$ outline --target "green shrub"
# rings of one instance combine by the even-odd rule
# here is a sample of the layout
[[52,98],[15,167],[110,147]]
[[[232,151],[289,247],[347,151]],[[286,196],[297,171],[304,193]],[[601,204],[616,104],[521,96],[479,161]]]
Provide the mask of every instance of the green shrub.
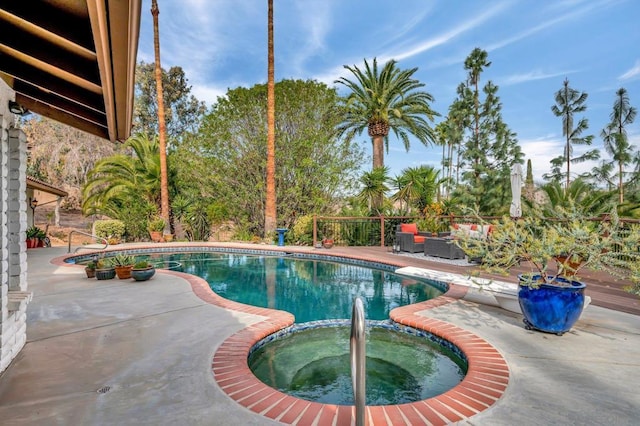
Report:
[[313,241],[313,215],[305,215],[297,218],[292,228],[291,237],[290,237],[293,241],[293,242],[307,245],[311,245]]
[[103,238],[110,239],[121,239],[125,232],[125,225],[123,221],[117,220],[97,220],[95,223],[95,232],[96,236]]
[[149,222],[149,231],[154,232],[163,232],[165,227],[165,220],[161,217],[153,217]]
[[145,269],[152,266],[148,261],[144,260],[140,260],[134,264],[133,269]]

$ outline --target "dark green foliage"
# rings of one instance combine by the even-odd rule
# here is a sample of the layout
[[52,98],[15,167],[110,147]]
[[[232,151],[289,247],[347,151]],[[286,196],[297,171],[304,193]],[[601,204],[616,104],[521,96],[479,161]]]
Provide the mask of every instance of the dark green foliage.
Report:
[[468,82],[459,85],[458,94],[448,118],[451,122],[449,126],[456,131],[463,130],[464,137],[456,167],[455,176],[461,176],[453,195],[464,205],[475,206],[482,215],[494,215],[508,212],[511,197],[510,182],[510,172],[514,164],[523,162],[523,155],[516,136],[503,121],[501,111],[502,107],[498,93],[498,87],[489,80],[483,88],[484,100],[481,96],[479,86],[480,75],[484,67],[488,67],[491,63],[487,61],[487,53],[475,48],[465,62],[465,69],[469,70]]
[[[186,139],[178,148],[172,160],[179,164],[179,191],[190,199],[203,198],[217,204],[224,217],[230,217],[250,234],[261,235],[264,229],[264,211],[266,164],[266,85],[257,85],[251,88],[230,89],[224,98],[220,98],[206,117],[197,137]],[[350,191],[349,182],[353,182],[353,175],[362,162],[362,149],[356,145],[335,139],[332,132],[339,119],[336,115],[337,95],[335,90],[315,81],[285,80],[276,84],[276,186],[278,226],[289,228],[297,216],[309,212],[322,213],[328,211],[342,191]]]
[[[205,104],[199,101],[191,94],[191,90],[184,72],[181,67],[175,66],[166,71],[162,69],[163,97],[167,135],[169,141],[181,140],[187,134],[196,133],[206,109]],[[134,126],[132,134],[143,133],[151,137],[158,135],[157,90],[155,76],[155,64],[140,62],[136,68],[135,104],[134,115]]]

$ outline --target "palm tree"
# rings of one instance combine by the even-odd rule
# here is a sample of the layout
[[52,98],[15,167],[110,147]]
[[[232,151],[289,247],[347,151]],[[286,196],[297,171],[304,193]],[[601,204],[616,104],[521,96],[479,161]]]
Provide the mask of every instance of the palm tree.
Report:
[[[547,199],[542,209],[547,217],[556,217],[559,210],[570,211],[575,208],[583,214],[588,215],[594,215],[610,212],[614,203],[610,192],[604,191],[599,191],[582,178],[578,178],[570,182],[569,188],[563,188],[559,181],[553,181],[546,184],[541,187],[545,194]],[[534,203],[525,199],[525,204],[532,208]]]
[[155,71],[158,111],[159,137],[160,167],[160,187],[161,209],[161,215],[165,222],[164,234],[170,234],[170,223],[169,200],[167,164],[166,145],[166,130],[162,80],[162,71],[160,57],[159,30],[158,23],[159,8],[157,4],[157,0],[152,0],[152,4],[151,13],[153,17],[154,41],[155,65]]
[[387,183],[389,180],[389,168],[385,166],[386,167],[376,167],[370,172],[364,172],[360,179],[362,186],[362,188],[357,197],[360,202],[367,205],[367,207],[370,213],[375,211],[378,215],[381,212],[383,205],[385,195],[389,190]]
[[373,169],[384,167],[384,147],[388,148],[388,135],[390,130],[403,141],[404,147],[408,152],[410,147],[409,136],[411,134],[424,144],[435,143],[435,134],[429,123],[438,114],[431,109],[430,104],[433,100],[432,95],[424,91],[417,90],[425,85],[411,77],[418,69],[401,70],[397,67],[395,59],[388,61],[379,73],[376,57],[371,67],[365,59],[364,71],[355,66],[343,66],[355,76],[355,82],[343,77],[334,82],[346,86],[351,92],[342,102],[343,121],[336,129],[338,137],[344,136],[349,140],[362,133],[366,127],[371,138],[373,147]]
[[614,184],[612,180],[612,173],[614,169],[614,163],[610,161],[605,160],[601,160],[599,165],[593,167],[588,177],[596,183],[606,183],[608,191],[611,191]]
[[273,0],[268,0],[268,71],[267,94],[267,152],[266,175],[265,216],[265,236],[272,234],[276,231],[276,199],[275,176],[275,93],[274,70],[274,40],[273,17]]
[[395,200],[401,200],[415,208],[418,212],[422,213],[427,205],[433,203],[438,187],[444,180],[439,178],[439,171],[431,166],[426,165],[422,165],[417,167],[410,167],[402,170],[401,175],[397,179],[399,191],[391,197]]
[[618,164],[618,181],[619,203],[624,203],[624,188],[623,184],[624,168],[626,165],[630,164],[633,158],[633,149],[628,140],[626,127],[634,122],[637,112],[636,108],[630,106],[628,94],[625,88],[620,88],[616,93],[616,99],[614,103],[613,110],[610,116],[611,121],[601,133],[606,151],[612,156],[614,161]]
[[580,119],[574,129],[574,114],[585,111],[587,107],[585,103],[588,97],[587,93],[570,88],[568,79],[564,79],[563,86],[555,95],[556,105],[551,106],[552,112],[557,116],[562,118],[562,134],[566,138],[563,158],[566,163],[566,183],[565,190],[568,190],[570,182],[570,164],[598,158],[599,154],[597,150],[593,150],[586,153],[579,157],[571,158],[574,144],[581,144],[590,145],[593,139],[592,135],[581,137],[580,136],[588,127],[588,120],[585,118]]
[[93,169],[88,173],[86,182],[82,191],[83,202],[82,206],[84,214],[103,214],[116,218],[120,217],[122,207],[130,203],[144,203],[146,209],[157,212],[160,201],[160,188],[158,184],[160,180],[159,144],[157,139],[150,140],[147,135],[139,134],[129,138],[125,146],[132,149],[134,156],[119,154],[99,160]]

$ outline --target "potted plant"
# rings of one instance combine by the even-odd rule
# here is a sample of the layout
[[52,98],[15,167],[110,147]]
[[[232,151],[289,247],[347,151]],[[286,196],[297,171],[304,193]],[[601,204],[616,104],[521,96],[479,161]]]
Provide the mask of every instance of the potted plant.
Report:
[[113,267],[112,258],[102,258],[97,261],[95,272],[96,279],[101,280],[105,280],[112,279],[116,276],[114,265]]
[[[529,216],[515,220],[507,217],[495,223],[490,238],[478,239],[458,233],[456,242],[469,257],[481,259],[481,266],[486,270],[505,274],[513,267],[521,264],[530,266],[530,273],[519,275],[518,299],[523,314],[526,328],[553,333],[561,335],[570,329],[580,316],[584,303],[584,292],[586,284],[579,280],[580,270],[588,269],[607,272],[616,277],[640,282],[640,227],[636,225],[623,226],[614,210],[608,221],[592,221],[573,208],[571,211],[559,210],[559,217],[551,219],[543,217],[539,211],[534,211]],[[563,263],[555,259],[560,255],[565,255]]]
[[146,260],[142,260],[135,263],[131,271],[131,276],[134,280],[139,281],[145,281],[150,279],[155,273],[155,267]]
[[85,266],[85,271],[87,278],[95,278],[96,264],[97,263],[93,261],[89,261]]
[[112,258],[112,261],[116,274],[119,279],[127,279],[131,278],[131,269],[133,268],[135,261],[135,257],[124,253],[121,253]]
[[148,228],[151,238],[153,242],[159,242],[163,241],[163,233],[166,224],[164,219],[160,217],[154,217],[149,221]]
[[38,243],[38,238],[40,231],[41,230],[37,227],[33,226],[29,228],[28,228],[26,232],[26,238],[27,248],[33,248],[37,247]]

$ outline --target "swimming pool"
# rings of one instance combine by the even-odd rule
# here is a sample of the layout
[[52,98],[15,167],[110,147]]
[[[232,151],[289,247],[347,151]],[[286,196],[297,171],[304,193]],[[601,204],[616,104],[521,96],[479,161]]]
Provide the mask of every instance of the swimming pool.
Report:
[[[431,318],[425,313],[430,309],[455,302],[464,295],[466,288],[453,284],[436,283],[446,294],[442,297],[396,308],[390,314],[393,323],[417,329],[453,343],[469,361],[467,373],[461,384],[441,395],[414,403],[386,406],[367,407],[367,412],[375,419],[380,419],[384,424],[399,416],[411,424],[429,424],[462,421],[493,406],[505,392],[509,379],[509,368],[501,354],[489,343],[478,336],[444,321]],[[165,280],[173,275],[188,281],[195,295],[206,302],[228,310],[263,316],[262,320],[247,326],[229,336],[217,349],[212,359],[211,367],[216,383],[227,396],[250,411],[282,423],[294,423],[300,425],[323,424],[347,424],[351,422],[354,407],[349,406],[314,403],[283,394],[265,384],[248,371],[247,358],[258,341],[291,327],[293,317],[285,312],[255,307],[230,301],[215,294],[203,278],[169,271],[158,275]],[[281,250],[247,244],[243,247],[205,244],[174,244],[170,246],[146,246],[120,249],[119,252],[136,255],[148,255],[161,252],[189,252],[246,254],[272,256],[297,256],[310,259],[341,262],[368,266],[390,272],[408,264],[387,256],[382,261],[374,254],[363,254],[358,252],[334,254],[323,251],[316,252],[303,248],[293,247]],[[55,263],[61,265],[90,261],[94,253],[79,255],[68,255],[56,259]]]
[[151,263],[179,262],[182,266],[181,271],[201,277],[207,281],[213,291],[224,298],[249,305],[287,311],[294,315],[297,323],[321,320],[349,318],[354,297],[360,296],[364,303],[366,319],[384,320],[389,318],[389,313],[394,308],[432,299],[442,294],[446,288],[443,284],[401,276],[389,271],[359,265],[287,256],[261,256],[231,253],[192,252],[188,253],[156,253],[149,256]]

